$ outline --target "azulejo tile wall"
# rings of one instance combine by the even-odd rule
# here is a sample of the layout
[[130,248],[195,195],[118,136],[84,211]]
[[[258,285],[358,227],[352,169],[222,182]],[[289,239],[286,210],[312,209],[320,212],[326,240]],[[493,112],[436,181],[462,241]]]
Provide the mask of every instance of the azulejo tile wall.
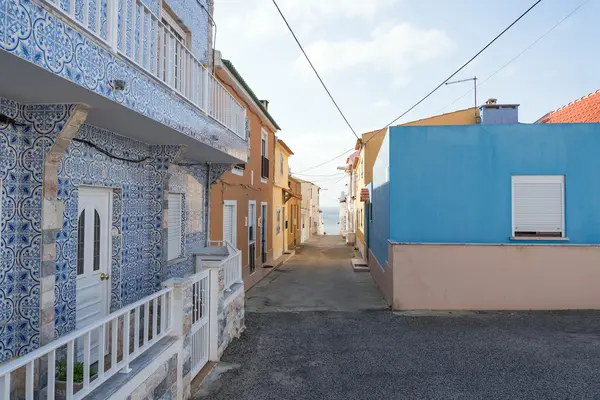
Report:
[[171,161],[179,150],[179,146],[151,146],[90,125],[83,125],[77,135],[76,139],[89,141],[107,152],[118,157],[144,161],[138,162],[129,162],[113,159],[86,144],[74,141],[68,149],[58,171],[59,185],[58,199],[64,203],[63,227],[57,234],[57,253],[55,295],[55,335],[60,336],[74,329],[76,322],[76,250],[78,203],[78,187],[83,184],[113,188],[113,232],[112,288],[111,307],[117,308],[135,301],[160,289],[162,277],[162,181]]
[[0,123],[0,180],[2,184],[2,210],[0,218],[0,297],[0,362],[26,353],[39,346],[41,241],[42,229],[42,190],[44,157],[50,149],[54,141],[68,119],[73,106],[69,105],[23,105],[1,98],[0,103],[0,112],[15,120],[17,124],[7,123]]
[[[1,0],[0,7],[0,49],[36,65],[150,118],[158,121],[199,141],[241,160],[247,160],[247,142],[208,117],[165,85],[160,82],[122,56],[116,54],[97,39],[83,34],[81,29],[64,17],[59,17],[40,3],[29,0]],[[198,43],[194,48],[201,54],[207,47],[207,22],[200,21],[206,14],[203,10],[197,14],[189,13],[199,6],[194,0],[172,0],[169,4],[187,14],[181,18],[198,18],[199,21],[189,21],[189,29],[198,29],[199,33],[195,35]],[[125,91],[114,91],[111,84],[116,78],[126,81]],[[158,3],[149,1],[148,6],[156,8]],[[4,58],[10,55],[1,53]]]

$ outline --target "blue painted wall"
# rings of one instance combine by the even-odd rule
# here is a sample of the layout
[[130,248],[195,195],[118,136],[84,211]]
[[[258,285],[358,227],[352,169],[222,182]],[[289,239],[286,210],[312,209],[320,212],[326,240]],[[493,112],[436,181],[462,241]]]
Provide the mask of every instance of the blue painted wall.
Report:
[[372,195],[372,228],[370,234],[370,249],[378,260],[379,264],[383,267],[387,259],[388,249],[388,240],[390,233],[390,213],[389,172],[390,150],[389,131],[383,141],[373,168]]
[[[393,127],[389,133],[391,182],[390,191],[390,239],[401,242],[450,243],[511,243],[511,175],[536,174],[565,175],[566,232],[571,244],[600,244],[600,124],[546,124],[542,125],[490,125],[427,127]],[[388,156],[380,153],[381,162]]]

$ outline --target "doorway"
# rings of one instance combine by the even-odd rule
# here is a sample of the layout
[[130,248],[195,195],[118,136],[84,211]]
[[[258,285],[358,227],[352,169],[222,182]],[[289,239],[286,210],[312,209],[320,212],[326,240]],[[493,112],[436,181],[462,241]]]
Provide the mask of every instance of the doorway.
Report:
[[261,206],[262,219],[261,228],[261,259],[262,263],[267,263],[268,250],[267,246],[268,234],[267,224],[268,220],[267,221],[268,211],[268,205],[264,203]]
[[[77,274],[76,289],[76,329],[82,328],[108,315],[110,290],[111,286],[109,271],[111,263],[111,232],[110,228],[111,218],[112,190],[107,188],[79,187],[77,234],[77,247],[76,270]],[[92,361],[97,360],[98,334],[96,329],[91,336],[91,349]],[[78,354],[80,350],[78,345]]]

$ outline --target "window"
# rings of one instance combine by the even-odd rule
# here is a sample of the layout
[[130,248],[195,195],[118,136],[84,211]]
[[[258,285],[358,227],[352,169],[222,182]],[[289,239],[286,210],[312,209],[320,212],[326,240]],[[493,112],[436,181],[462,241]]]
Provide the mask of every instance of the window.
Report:
[[256,216],[256,207],[255,203],[249,203],[248,218],[248,234],[249,242],[255,242],[256,240],[255,224]]
[[83,210],[80,215],[78,221],[78,227],[77,250],[77,275],[80,275],[84,273],[85,246],[85,210]]
[[93,270],[97,272],[100,268],[100,218],[98,213],[95,209],[94,214],[94,238],[93,261]]
[[365,177],[364,176],[364,159],[361,158],[360,173],[361,178]]
[[281,209],[282,208],[278,207],[276,209],[276,234],[280,234],[281,232]]
[[182,257],[183,253],[183,219],[182,215],[183,211],[183,203],[184,199],[182,194],[170,193],[168,195],[168,246],[167,250],[168,254],[168,261]]
[[513,237],[565,237],[564,194],[564,175],[549,175],[527,176],[512,176],[512,213]]
[[261,182],[266,183],[269,176],[269,168],[270,168],[268,156],[268,133],[263,128],[261,134]]
[[283,176],[284,161],[284,157],[283,152],[280,152],[280,176]]
[[247,164],[237,164],[232,167],[232,172],[234,175],[243,176],[246,165]]

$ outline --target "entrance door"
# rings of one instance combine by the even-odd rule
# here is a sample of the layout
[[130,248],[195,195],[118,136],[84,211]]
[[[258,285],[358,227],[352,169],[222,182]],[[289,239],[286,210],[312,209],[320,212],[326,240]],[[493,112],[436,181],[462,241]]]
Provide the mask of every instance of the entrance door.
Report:
[[256,268],[256,231],[255,227],[256,215],[256,205],[254,201],[249,202],[248,217],[248,229],[249,251],[249,266],[250,274],[254,273]]
[[283,251],[284,252],[288,251],[287,236],[287,231],[286,216],[285,212],[286,208],[284,205],[282,208],[282,213],[281,217],[282,219],[281,223],[282,229]]
[[261,208],[262,215],[261,236],[261,257],[262,263],[267,263],[267,252],[268,254],[267,245],[267,219],[268,209],[266,204],[263,204]]
[[[79,187],[77,251],[76,314],[76,328],[80,329],[94,322],[107,315],[109,311],[110,279],[109,273],[110,257],[110,210],[112,193],[110,189],[86,187]],[[97,360],[98,333],[96,329],[91,336],[91,353],[93,361]],[[78,345],[78,354],[84,349]]]

